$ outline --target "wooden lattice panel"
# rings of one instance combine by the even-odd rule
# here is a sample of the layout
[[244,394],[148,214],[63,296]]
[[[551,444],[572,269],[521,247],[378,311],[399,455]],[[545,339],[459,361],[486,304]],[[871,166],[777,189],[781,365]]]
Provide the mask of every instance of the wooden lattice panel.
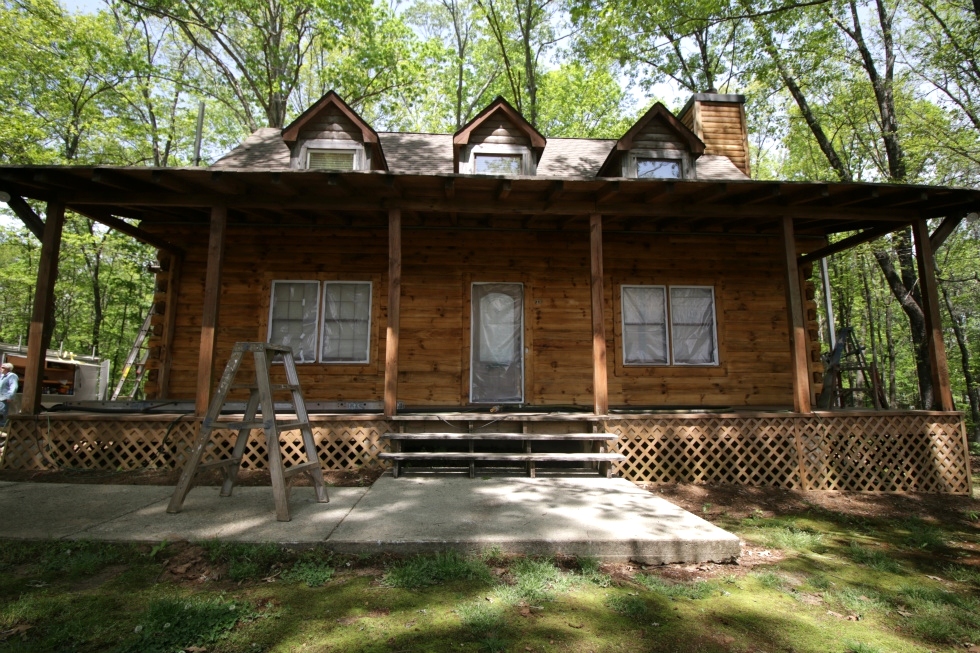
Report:
[[888,492],[923,492],[965,494],[970,493],[970,476],[962,416],[946,414],[901,414],[879,413],[874,415],[844,416],[799,421],[806,489]]
[[619,435],[615,450],[626,456],[628,460],[615,464],[623,477],[636,482],[656,482],[715,483],[792,488],[800,488],[798,456],[792,425],[792,418],[776,417],[729,418],[730,417],[638,418],[605,423],[608,430]]

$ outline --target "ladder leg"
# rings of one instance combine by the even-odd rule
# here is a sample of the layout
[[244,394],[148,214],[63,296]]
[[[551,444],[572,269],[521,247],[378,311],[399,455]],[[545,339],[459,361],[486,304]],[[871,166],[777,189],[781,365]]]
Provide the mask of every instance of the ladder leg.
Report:
[[243,354],[242,349],[236,345],[223,373],[217,392],[213,398],[203,422],[198,439],[184,468],[167,509],[167,513],[178,513],[182,508],[183,503],[191,487],[205,449],[210,441],[214,422],[220,414],[225,398],[240,365]]
[[275,417],[274,404],[271,391],[268,358],[265,350],[256,350],[254,354],[256,378],[262,411],[266,438],[271,479],[278,521],[290,521],[290,516],[283,463],[279,443],[279,435]]
[[[251,428],[239,429],[232,455],[232,460],[236,460],[236,464],[225,467],[224,471],[226,476],[219,496],[225,497],[230,496],[237,481],[243,455],[251,434]],[[253,389],[250,393],[243,420],[250,423],[255,417],[259,401],[259,396],[257,390]]]
[[[285,354],[283,360],[288,384],[292,386],[291,394],[298,421],[305,424],[301,429],[307,461],[311,462],[315,461],[319,463],[319,456],[302,393],[299,389],[299,377],[291,354]],[[306,471],[313,484],[317,503],[328,503],[329,499],[320,464]]]

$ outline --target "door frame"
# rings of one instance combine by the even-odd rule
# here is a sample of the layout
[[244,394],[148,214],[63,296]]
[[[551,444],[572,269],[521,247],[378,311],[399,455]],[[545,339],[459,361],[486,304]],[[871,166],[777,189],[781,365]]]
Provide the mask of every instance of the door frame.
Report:
[[[468,320],[469,326],[466,340],[468,375],[467,399],[468,403],[481,405],[494,404],[520,405],[525,403],[527,395],[526,385],[528,381],[527,372],[528,365],[527,336],[527,284],[522,280],[516,280],[474,281],[470,279],[467,285],[469,303]],[[474,287],[478,285],[515,285],[521,288],[520,309],[520,386],[520,401],[481,400],[476,402],[473,398],[473,382],[475,349],[473,345],[474,331],[474,314],[476,306],[474,299]]]

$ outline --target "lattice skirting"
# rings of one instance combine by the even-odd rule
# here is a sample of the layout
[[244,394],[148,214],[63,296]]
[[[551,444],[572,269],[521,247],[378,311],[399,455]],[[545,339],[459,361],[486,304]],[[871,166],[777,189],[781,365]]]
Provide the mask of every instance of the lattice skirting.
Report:
[[968,494],[972,491],[964,419],[957,413],[905,412],[866,414],[850,414],[650,417],[606,422],[607,429],[620,435],[616,449],[628,458],[617,466],[624,478],[639,482],[721,483],[809,490],[839,490],[881,492],[920,492]]
[[[45,469],[66,468],[125,471],[145,468],[162,469],[182,468],[200,429],[200,420],[189,416],[113,417],[94,419],[87,417],[42,415],[37,417],[11,417],[2,464],[7,469]],[[359,420],[343,421],[331,420],[312,424],[321,465],[325,471],[357,470],[364,466],[381,464],[376,455],[384,449],[380,435],[389,430],[387,422]],[[254,430],[245,451],[242,469],[260,469],[266,467],[267,457],[266,440],[263,430]],[[279,438],[285,464],[305,461],[299,430],[283,432]],[[204,461],[228,456],[234,444],[235,431],[216,430]]]
[[[722,483],[795,489],[970,494],[971,482],[964,421],[962,414],[921,412],[823,413],[817,415],[765,414],[639,416],[606,421],[604,427],[620,436],[616,449],[628,458],[616,470],[626,479],[638,482]],[[115,416],[41,415],[40,417],[12,416],[1,466],[10,469],[49,469],[60,468],[118,470],[182,468],[201,422],[190,416]],[[377,455],[386,448],[380,434],[392,429],[388,421],[351,419],[315,421],[312,428],[324,471],[356,470],[366,466],[381,465]],[[243,462],[245,470],[266,467],[266,443],[262,430],[253,431]],[[285,464],[303,461],[300,432],[291,430],[280,437]],[[217,431],[204,461],[227,456],[233,445],[233,431]]]

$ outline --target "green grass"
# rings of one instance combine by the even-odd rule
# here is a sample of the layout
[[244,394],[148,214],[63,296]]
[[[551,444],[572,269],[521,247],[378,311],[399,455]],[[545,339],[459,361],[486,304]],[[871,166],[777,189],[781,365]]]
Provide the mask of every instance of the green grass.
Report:
[[757,559],[750,568],[735,565],[715,570],[710,577],[682,582],[664,577],[658,568],[613,573],[596,559],[508,557],[497,548],[474,558],[451,552],[405,558],[339,557],[322,548],[295,551],[276,546],[204,542],[201,559],[226,574],[217,580],[202,580],[198,571],[179,581],[164,580],[163,571],[185,558],[187,544],[138,547],[88,542],[2,542],[0,546],[0,652],[205,651],[212,653],[323,651],[379,652],[402,651],[522,652],[657,651],[708,653],[793,650],[799,653],[950,653],[980,642],[980,567],[970,564],[980,543],[980,533],[969,522],[941,523],[916,519],[890,520],[852,517],[810,509],[797,514],[736,520],[721,514],[727,528],[773,551],[773,563]]

